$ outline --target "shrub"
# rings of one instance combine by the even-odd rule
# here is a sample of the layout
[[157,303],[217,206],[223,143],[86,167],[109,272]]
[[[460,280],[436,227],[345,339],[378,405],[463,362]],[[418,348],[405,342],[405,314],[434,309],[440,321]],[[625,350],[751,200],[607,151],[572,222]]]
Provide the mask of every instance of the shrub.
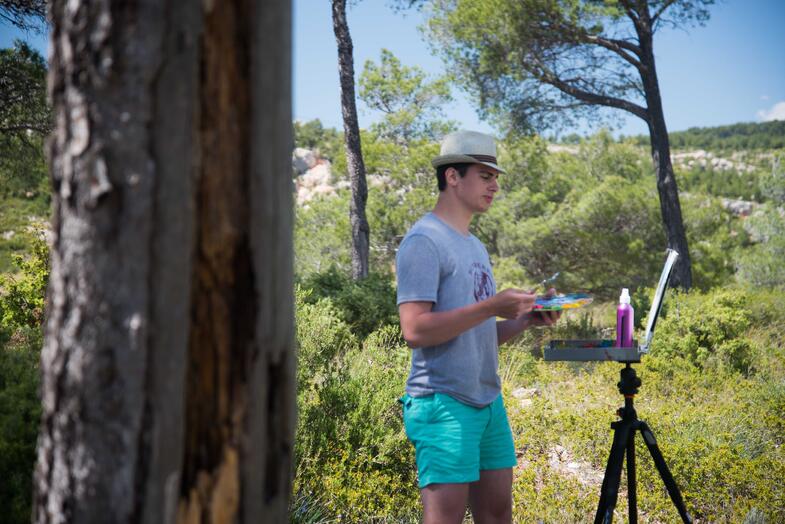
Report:
[[43,316],[44,297],[48,278],[48,254],[46,246],[41,239],[34,244],[33,254],[27,259],[16,255],[15,262],[21,272],[16,276],[0,275],[0,469],[3,473],[3,480],[0,484],[0,504],[6,522],[29,522],[31,511],[33,466],[35,461],[36,439],[41,410],[38,394],[39,382],[38,364],[42,339],[41,320]]
[[349,191],[339,190],[337,195],[331,196],[316,197],[305,205],[295,207],[294,245],[296,274],[302,276],[315,272],[324,271],[333,265],[348,271],[351,264],[351,256],[349,252],[351,228],[349,222]]
[[19,328],[8,341],[0,347],[0,469],[3,473],[3,480],[0,484],[0,505],[3,509],[3,522],[29,522],[31,513],[33,467],[35,462],[37,433],[41,410],[38,394],[39,381],[38,370],[39,351],[41,338],[39,329]]
[[657,334],[652,345],[652,354],[668,358],[681,358],[702,369],[709,368],[724,369],[746,373],[750,369],[753,346],[752,342],[746,335],[754,320],[749,309],[750,296],[743,291],[736,289],[721,289],[705,294],[695,292],[688,294],[671,291],[668,315],[658,321]]
[[325,271],[309,275],[302,283],[303,288],[311,290],[310,295],[305,296],[304,301],[312,303],[324,298],[329,298],[341,320],[345,322],[358,337],[364,338],[379,327],[398,323],[398,314],[396,304],[396,293],[390,278],[384,274],[372,273],[364,279],[355,281],[334,266]]
[[32,252],[28,258],[18,255],[13,256],[14,263],[20,271],[19,275],[15,277],[8,274],[0,276],[0,329],[10,331],[23,327],[30,328],[39,328],[43,319],[44,304],[49,272],[49,264],[48,247],[42,239],[38,238],[32,243]]
[[785,266],[782,262],[785,255],[785,211],[768,203],[763,209],[749,218],[745,225],[753,237],[758,243],[737,254],[737,278],[742,283],[746,283],[765,288],[785,288]]
[[291,517],[294,522],[319,522],[339,518],[352,522],[417,520],[418,504],[413,451],[403,432],[400,406],[396,400],[403,393],[409,360],[409,349],[401,344],[398,326],[388,325],[370,334],[360,347],[346,322],[342,320],[332,299],[324,298],[312,303],[314,297],[300,290],[297,294],[297,329],[300,352],[298,356],[298,427],[296,443],[296,472]]

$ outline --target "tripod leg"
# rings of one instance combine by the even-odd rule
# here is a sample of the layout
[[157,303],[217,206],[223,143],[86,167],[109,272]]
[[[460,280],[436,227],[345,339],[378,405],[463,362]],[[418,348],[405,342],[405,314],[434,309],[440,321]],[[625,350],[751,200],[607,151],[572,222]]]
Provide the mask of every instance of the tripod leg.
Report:
[[637,518],[636,470],[635,457],[635,432],[634,428],[629,434],[626,451],[627,451],[627,463],[628,502],[629,518],[629,524],[637,524]]
[[654,435],[649,427],[646,423],[641,421],[639,426],[645,443],[655,463],[655,465],[664,483],[670,497],[677,509],[682,520],[686,524],[691,524],[692,520],[687,511],[680,492],[677,485],[670,472],[655,439]]
[[614,430],[613,441],[606,468],[602,486],[600,499],[595,519],[595,524],[610,524],[612,521],[613,513],[617,500],[621,474],[625,453],[626,446],[628,442],[632,421],[621,420],[610,424]]

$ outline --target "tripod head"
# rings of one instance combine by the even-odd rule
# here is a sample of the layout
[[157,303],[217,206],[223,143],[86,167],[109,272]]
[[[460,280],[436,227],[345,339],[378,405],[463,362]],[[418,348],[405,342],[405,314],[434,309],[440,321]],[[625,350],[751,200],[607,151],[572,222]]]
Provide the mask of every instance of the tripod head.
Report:
[[626,397],[629,396],[633,396],[638,393],[638,389],[641,385],[641,380],[637,375],[635,369],[631,367],[631,363],[626,363],[625,367],[620,370],[620,380],[617,385],[620,393]]

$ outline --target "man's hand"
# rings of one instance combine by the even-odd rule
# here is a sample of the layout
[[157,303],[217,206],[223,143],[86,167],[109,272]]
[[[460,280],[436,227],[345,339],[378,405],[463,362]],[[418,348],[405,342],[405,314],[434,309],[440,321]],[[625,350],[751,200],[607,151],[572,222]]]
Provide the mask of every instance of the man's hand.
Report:
[[[497,334],[499,344],[502,344],[515,337],[529,327],[538,326],[549,326],[554,324],[561,316],[561,311],[538,311],[532,309],[536,299],[535,290],[525,291],[509,289],[500,293],[493,298],[508,294],[511,296],[505,298],[505,303],[510,302],[514,304],[524,305],[517,310],[521,312],[516,316],[507,316],[497,313],[497,316],[503,316],[509,320],[497,321]],[[547,297],[555,295],[555,289],[549,289],[545,296]]]
[[[561,317],[562,311],[550,311],[532,310],[527,316],[526,323],[526,327],[535,327],[550,326],[556,323],[559,319]],[[556,291],[554,288],[550,288],[544,296],[545,298],[549,298],[555,295]]]
[[495,315],[507,319],[516,319],[532,310],[537,295],[530,292],[511,288],[502,291],[491,298]]
[[561,317],[562,311],[533,311],[528,314],[527,327],[533,327],[550,326],[556,323],[559,319]]

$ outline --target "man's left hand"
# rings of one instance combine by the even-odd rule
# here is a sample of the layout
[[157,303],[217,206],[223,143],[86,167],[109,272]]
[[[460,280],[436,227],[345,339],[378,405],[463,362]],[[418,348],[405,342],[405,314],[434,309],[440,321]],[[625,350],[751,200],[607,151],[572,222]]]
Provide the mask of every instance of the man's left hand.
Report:
[[[527,327],[535,327],[550,326],[556,323],[562,315],[562,311],[551,311],[533,310],[528,314],[527,323]],[[556,294],[556,290],[551,287],[544,296],[546,298],[550,298]]]
[[561,317],[562,311],[549,311],[535,310],[527,314],[529,315],[527,326],[532,327],[550,326],[556,323],[559,319]]

